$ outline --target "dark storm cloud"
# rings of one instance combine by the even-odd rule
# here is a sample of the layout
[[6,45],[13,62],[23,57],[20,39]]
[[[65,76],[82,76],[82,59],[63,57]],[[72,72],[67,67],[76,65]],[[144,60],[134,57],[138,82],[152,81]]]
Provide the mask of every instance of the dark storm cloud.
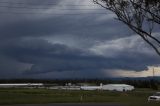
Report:
[[96,71],[104,69],[108,70],[112,69],[116,69],[133,70],[139,71],[147,69],[147,66],[150,65],[154,64],[158,64],[159,60],[150,56],[138,53],[127,52],[127,54],[125,51],[118,54],[120,55],[113,57],[106,57],[88,54],[88,53],[82,50],[68,47],[64,45],[58,44],[52,44],[47,42],[47,41],[40,39],[39,40],[35,39],[20,39],[19,42],[11,42],[3,45],[1,49],[2,53],[7,57],[10,57],[15,60],[19,62],[28,64],[32,64],[33,65],[29,69],[24,72],[26,74],[35,74],[52,72],[57,71],[84,71],[82,72],[89,71]]
[[[44,18],[40,15],[22,14],[16,15],[14,14],[12,18],[5,15],[1,15],[0,18],[0,36],[0,77],[15,78],[24,77],[28,75],[36,75],[33,77],[39,76],[39,78],[45,74],[53,73],[60,72],[64,73],[71,77],[70,71],[78,72],[79,76],[83,75],[96,77],[98,75],[102,75],[101,70],[128,70],[141,71],[146,69],[150,66],[155,65],[160,63],[158,56],[152,56],[152,54],[143,52],[139,52],[140,50],[136,46],[132,46],[129,48],[127,48],[132,40],[128,40],[126,44],[120,44],[126,40],[119,42],[113,42],[117,39],[122,39],[127,36],[133,36],[132,32],[130,32],[126,26],[119,22],[114,20],[107,15],[95,15],[91,14],[73,15],[61,15],[53,16],[46,13]],[[24,0],[23,2],[27,2],[25,6],[30,7],[35,3],[37,4],[37,0]],[[102,49],[103,55],[97,54],[97,50],[99,53],[104,44],[114,49],[106,48]],[[39,6],[52,2],[49,0],[45,1],[41,0],[38,3]],[[59,4],[60,0],[56,0],[51,3]],[[126,48],[118,50],[127,44]],[[94,48],[98,45],[96,44],[100,44],[99,48]],[[15,10],[14,11],[19,11],[24,12],[19,9]],[[14,2],[21,2],[19,1],[12,1],[14,6]],[[8,11],[8,8],[4,9],[3,7],[4,11]],[[134,44],[138,44],[138,42],[133,42]],[[92,47],[95,51],[90,50]],[[147,48],[147,52],[148,51],[152,50]],[[102,42],[110,42],[106,44]],[[144,44],[141,48],[145,48]],[[52,6],[48,7],[52,9]],[[116,44],[119,47],[115,47]],[[66,12],[67,14],[71,12]],[[92,73],[94,75],[89,75]],[[70,45],[67,43],[71,43]]]
[[[47,36],[52,35],[50,36],[60,35],[58,36],[70,34],[84,38],[85,37],[89,38],[90,39],[110,39],[117,38],[117,35],[119,35],[119,37],[126,36],[126,34],[130,31],[126,31],[127,28],[124,26],[119,27],[118,25],[121,23],[117,22],[113,21],[115,20],[110,20],[109,22],[105,22],[99,23],[101,22],[97,22],[93,19],[89,19],[93,16],[92,15],[89,17],[82,17],[80,18],[76,16],[73,18],[72,16],[56,17],[39,20],[22,20],[18,22],[14,23],[10,23],[6,25],[0,27],[1,39],[10,37],[10,38],[14,37],[33,36],[33,37],[38,36]],[[81,23],[77,23],[80,21],[81,21]],[[106,27],[106,25],[108,26],[110,27]],[[117,30],[119,31],[115,31],[115,29]],[[113,36],[108,36],[111,35]]]
[[[73,35],[77,37],[79,40],[79,38],[88,39],[88,41],[93,40],[102,40],[117,39],[117,34],[119,38],[120,37],[123,37],[127,35],[128,35],[129,31],[127,30],[126,32],[127,27],[124,25],[119,26],[121,23],[112,19],[108,19],[108,21],[99,19],[102,17],[107,19],[108,15],[89,14],[82,14],[81,16],[82,11],[78,12],[81,15],[64,15],[60,15],[54,16],[54,12],[52,13],[52,11],[56,8],[54,8],[50,10],[53,15],[49,14],[43,14],[47,16],[47,18],[44,18],[34,19],[34,16],[31,14],[27,14],[23,16],[23,14],[18,14],[17,13],[18,17],[16,16],[11,19],[10,18],[6,16],[6,17],[7,18],[2,20],[13,20],[13,22],[9,22],[9,23],[6,21],[4,25],[0,25],[0,31],[1,35],[0,37],[2,40],[5,39],[19,37],[24,37],[28,36],[33,37],[56,36],[62,36]],[[63,3],[63,1],[65,5],[68,1],[55,0],[53,3],[49,3],[52,1],[48,0],[44,2],[38,1],[38,5],[55,4]],[[28,7],[32,7],[31,4],[35,4],[37,0],[33,1],[28,1],[24,0],[24,4],[23,5]],[[61,8],[63,7],[56,7],[56,5],[48,5],[51,7]],[[65,14],[75,14],[70,11],[69,12],[65,12]],[[65,7],[65,9],[70,8],[72,9],[76,7],[71,6],[73,7]],[[21,8],[17,9],[16,10],[16,11],[21,10]],[[44,13],[46,10],[41,9]],[[38,18],[42,15],[37,15]],[[15,1],[14,0],[13,4],[17,2]],[[20,20],[15,20],[18,18]],[[23,0],[21,1],[23,4]],[[14,11],[14,9],[10,11]],[[25,14],[25,11],[22,9],[23,10]],[[16,5],[20,6],[17,4],[16,4]],[[82,6],[80,9],[82,8],[83,10]],[[5,9],[8,10],[8,8]],[[95,11],[95,12],[99,13],[96,11]],[[74,6],[74,1],[73,4]],[[38,11],[40,10],[35,10]]]

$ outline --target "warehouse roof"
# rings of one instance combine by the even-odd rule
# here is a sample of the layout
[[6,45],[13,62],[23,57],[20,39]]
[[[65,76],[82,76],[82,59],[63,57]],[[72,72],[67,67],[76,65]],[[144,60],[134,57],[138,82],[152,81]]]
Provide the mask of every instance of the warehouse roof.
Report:
[[108,84],[106,85],[115,86],[130,86],[132,85],[122,84]]

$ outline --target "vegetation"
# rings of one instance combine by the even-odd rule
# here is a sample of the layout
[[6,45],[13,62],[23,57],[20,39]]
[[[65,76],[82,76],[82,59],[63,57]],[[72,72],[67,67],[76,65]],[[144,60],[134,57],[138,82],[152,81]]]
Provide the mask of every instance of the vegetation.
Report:
[[154,33],[156,28],[160,29],[159,28],[160,22],[160,1],[158,0],[93,0],[93,2],[112,12],[117,16],[117,20],[121,21],[122,22],[126,25],[133,31],[137,34],[147,43],[154,49],[159,56],[160,56],[160,44],[159,33],[156,37]]
[[136,89],[135,91],[129,92],[120,92],[102,91],[75,91],[57,90],[39,89],[27,89],[12,88],[8,89],[0,89],[0,103],[1,105],[8,104],[31,104],[55,103],[113,103],[124,104],[128,106],[159,106],[160,104],[160,103],[148,103],[147,100],[148,96],[155,92],[155,91],[148,89]]

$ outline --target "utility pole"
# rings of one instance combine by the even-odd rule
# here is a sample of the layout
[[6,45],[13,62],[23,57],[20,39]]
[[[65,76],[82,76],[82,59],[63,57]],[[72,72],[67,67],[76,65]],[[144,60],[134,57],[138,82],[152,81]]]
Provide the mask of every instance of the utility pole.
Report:
[[153,66],[153,79],[155,75],[155,71]]

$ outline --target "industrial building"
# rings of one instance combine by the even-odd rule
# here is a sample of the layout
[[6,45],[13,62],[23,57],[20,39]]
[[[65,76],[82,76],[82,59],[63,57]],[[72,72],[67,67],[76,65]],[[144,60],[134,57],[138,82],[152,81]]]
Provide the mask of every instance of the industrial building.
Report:
[[100,84],[100,86],[85,86],[87,85],[83,86],[78,86],[70,84],[65,86],[53,86],[55,85],[49,86],[44,85],[46,84],[40,83],[23,83],[19,84],[0,84],[0,88],[43,88],[52,89],[71,90],[102,90],[117,91],[122,91],[120,92],[124,91],[122,92],[126,91],[130,91],[134,90],[134,86],[129,85],[125,84],[108,84],[106,85]]
[[102,86],[102,90],[116,91],[130,91],[134,90],[134,86],[129,85],[125,84],[106,84],[108,85],[104,85]]
[[43,87],[45,85],[42,83],[16,83],[18,84],[15,83],[13,84],[0,84],[0,88],[34,88]]
[[102,87],[100,86],[81,86],[80,89],[83,90],[101,90]]
[[134,90],[134,86],[129,85],[125,84],[112,84],[102,85],[102,84],[99,86],[81,86],[81,90],[102,90],[115,91],[122,91],[120,92],[125,91],[130,91]]

